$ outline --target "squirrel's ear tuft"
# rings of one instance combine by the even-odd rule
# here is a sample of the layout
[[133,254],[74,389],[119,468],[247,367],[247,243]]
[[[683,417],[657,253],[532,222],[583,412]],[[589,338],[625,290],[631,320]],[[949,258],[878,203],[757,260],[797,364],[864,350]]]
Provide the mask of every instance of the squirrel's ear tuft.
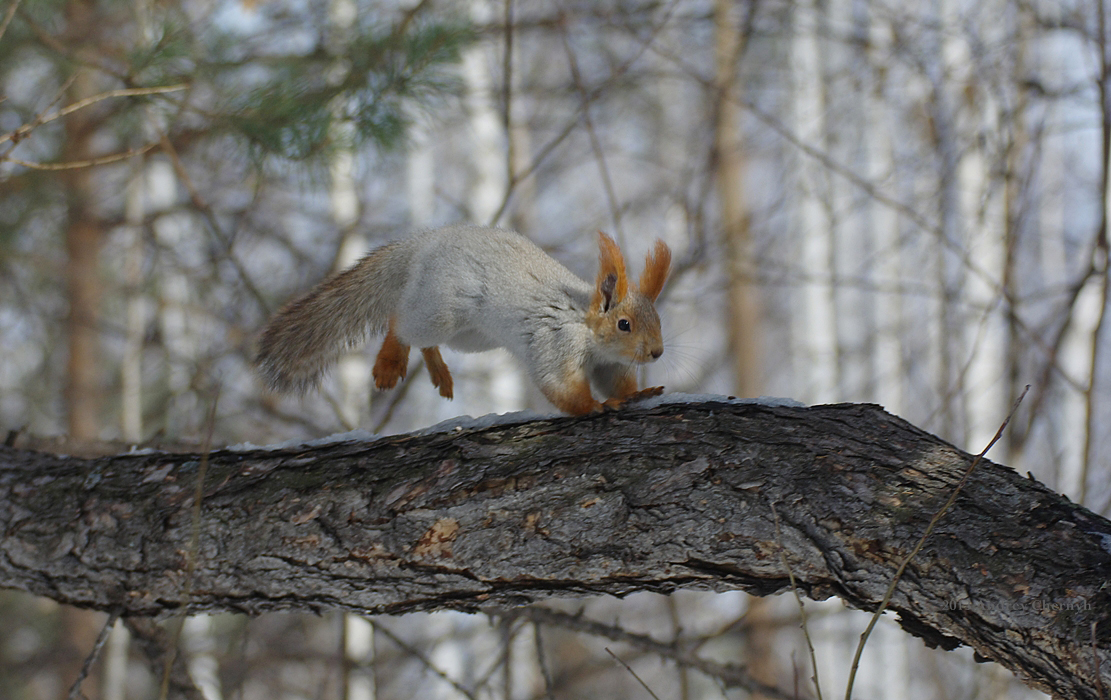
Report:
[[641,276],[638,286],[640,293],[652,301],[656,300],[662,290],[670,271],[671,255],[669,247],[662,240],[657,240],[652,252],[646,257],[646,264]]
[[601,307],[601,312],[607,312],[616,304],[613,300],[616,287],[617,277],[613,274],[607,274],[598,287],[598,293],[600,293],[602,302]]
[[595,307],[607,311],[625,298],[628,287],[626,276],[624,259],[618,247],[611,237],[599,231],[600,265],[597,279],[594,303]]

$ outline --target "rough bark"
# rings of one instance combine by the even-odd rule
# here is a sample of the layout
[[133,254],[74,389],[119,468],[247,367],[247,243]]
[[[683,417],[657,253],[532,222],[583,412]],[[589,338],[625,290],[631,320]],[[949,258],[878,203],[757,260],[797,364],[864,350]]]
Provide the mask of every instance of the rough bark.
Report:
[[[781,545],[800,588],[813,599],[837,596],[857,608],[875,610],[897,568],[969,467],[971,456],[872,405],[842,405],[801,408],[714,402],[627,410],[579,418],[555,418],[491,427],[309,446],[213,452],[208,458],[189,611],[342,610],[376,613],[521,604],[554,596],[704,588],[768,595],[788,589],[788,573],[781,563]],[[964,643],[1057,697],[1095,699],[1111,682],[1111,634],[1105,585],[1111,570],[1111,523],[1008,468],[983,460],[904,576],[890,604],[905,630],[946,649]],[[203,459],[199,454],[150,453],[81,459],[6,448],[0,448],[0,583],[70,604],[143,616],[163,616],[184,611],[193,493]],[[773,505],[780,521],[781,539],[775,536]]]

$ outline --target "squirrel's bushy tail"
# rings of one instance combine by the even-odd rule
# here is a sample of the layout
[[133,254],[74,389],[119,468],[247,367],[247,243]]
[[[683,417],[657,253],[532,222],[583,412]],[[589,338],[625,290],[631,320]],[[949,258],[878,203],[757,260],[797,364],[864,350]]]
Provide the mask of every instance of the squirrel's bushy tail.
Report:
[[386,332],[391,314],[395,312],[408,277],[409,263],[415,248],[411,241],[402,241],[375,249],[351,267],[327,279],[307,294],[286,304],[271,320],[261,335],[256,360],[260,373],[272,390],[283,392],[302,392],[317,384],[325,370],[343,354],[364,341],[369,334]]

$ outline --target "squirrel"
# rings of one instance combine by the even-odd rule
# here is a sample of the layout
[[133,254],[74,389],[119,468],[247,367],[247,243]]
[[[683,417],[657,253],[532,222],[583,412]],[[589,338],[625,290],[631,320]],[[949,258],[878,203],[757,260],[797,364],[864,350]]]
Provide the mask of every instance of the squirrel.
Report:
[[[663,386],[638,390],[634,365],[655,361],[663,352],[660,322],[654,303],[668,277],[672,252],[658,239],[635,286],[627,281],[624,258],[613,239],[599,231],[600,266],[594,286],[582,280],[517,231],[473,225],[459,225],[425,231],[375,249],[351,267],[328,278],[305,295],[286,304],[267,325],[260,338],[256,364],[271,390],[303,392],[316,385],[327,368],[371,333],[387,333],[372,369],[376,387],[381,390],[393,388],[406,373],[410,345],[420,347],[433,384],[444,398],[453,398],[453,379],[438,350],[440,344],[468,353],[503,347],[520,360],[539,389],[559,410],[575,416],[619,407],[625,402],[662,394]],[[598,402],[591,393],[592,384],[607,400]]]

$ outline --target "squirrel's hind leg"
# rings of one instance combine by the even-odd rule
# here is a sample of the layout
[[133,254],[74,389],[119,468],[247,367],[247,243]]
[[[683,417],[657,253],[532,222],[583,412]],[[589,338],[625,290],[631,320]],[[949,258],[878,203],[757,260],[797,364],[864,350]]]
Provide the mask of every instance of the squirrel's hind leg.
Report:
[[453,399],[453,380],[450,371],[444,362],[437,346],[432,346],[421,349],[433,385],[438,388],[441,396],[448,399]]
[[406,376],[409,352],[409,346],[401,342],[395,331],[395,319],[391,318],[389,324],[389,330],[378,353],[372,372],[375,382],[375,386],[380,390],[392,389],[402,379]]

